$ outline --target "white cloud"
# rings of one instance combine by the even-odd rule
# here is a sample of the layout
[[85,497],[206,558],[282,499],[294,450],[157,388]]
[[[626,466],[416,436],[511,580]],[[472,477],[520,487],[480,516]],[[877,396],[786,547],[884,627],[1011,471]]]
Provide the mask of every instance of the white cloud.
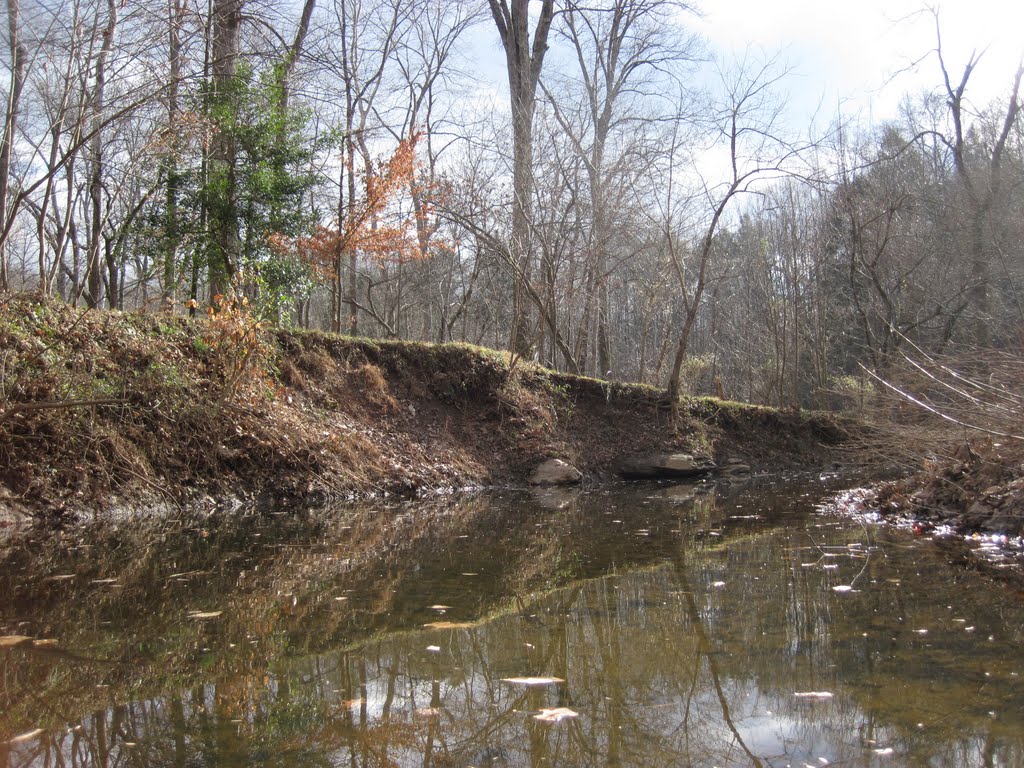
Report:
[[[941,77],[935,57],[928,57],[911,71],[908,67],[935,47],[934,21],[920,0],[863,0],[859,2],[828,0],[709,0],[699,27],[715,49],[726,55],[753,46],[771,53],[781,50],[797,72],[789,84],[796,111],[811,115],[820,101],[825,114],[833,113],[841,101],[846,111],[872,111],[876,119],[892,115],[903,93],[941,85]],[[970,92],[979,104],[1006,93],[1024,48],[1019,32],[1024,28],[1024,4],[1018,0],[949,0],[939,3],[947,65],[958,77],[972,50],[987,50],[972,80]]]

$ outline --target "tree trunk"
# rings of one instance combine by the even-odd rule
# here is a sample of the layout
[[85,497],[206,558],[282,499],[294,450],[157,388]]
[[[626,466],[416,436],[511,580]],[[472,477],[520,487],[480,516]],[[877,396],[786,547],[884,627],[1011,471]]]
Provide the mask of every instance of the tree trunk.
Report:
[[[85,297],[88,306],[93,309],[99,306],[103,290],[101,266],[103,236],[102,231],[105,221],[102,205],[103,201],[102,186],[104,165],[103,150],[103,118],[107,59],[112,49],[116,30],[118,5],[115,0],[107,0],[107,24],[102,33],[102,46],[95,65],[95,83],[92,102],[93,135],[91,141],[89,191],[91,208],[90,239],[87,257],[86,275],[87,289]],[[112,301],[117,297],[111,296]]]
[[543,0],[531,45],[529,37],[528,0],[488,0],[505,51],[510,93],[513,134],[513,182],[511,252],[513,265],[512,324],[509,347],[517,355],[528,356],[531,350],[530,325],[524,284],[530,277],[533,174],[532,169],[533,125],[536,91],[547,47],[547,39],[553,17],[554,0]]
[[9,48],[11,59],[11,72],[5,123],[0,150],[0,290],[8,291],[10,287],[6,249],[6,233],[9,229],[7,220],[10,190],[10,169],[22,91],[24,85],[26,61],[27,57],[25,48],[20,39],[19,0],[7,0],[9,36]]
[[181,239],[178,210],[179,184],[179,174],[177,165],[178,95],[181,76],[181,51],[180,28],[183,23],[186,6],[182,0],[168,0],[168,49],[169,53],[168,114],[168,147],[164,165],[165,181],[165,223],[162,286],[162,297],[164,309],[169,312],[173,311],[176,294],[178,252]]
[[[210,185],[215,191],[215,204],[210,211],[210,223],[212,245],[208,266],[211,297],[225,292],[238,268],[241,250],[236,170],[237,150],[233,132],[229,130],[219,130],[214,134],[210,155]],[[211,67],[213,96],[215,100],[228,100],[228,109],[235,109],[232,92],[237,71],[242,13],[242,0],[214,0],[212,15]]]

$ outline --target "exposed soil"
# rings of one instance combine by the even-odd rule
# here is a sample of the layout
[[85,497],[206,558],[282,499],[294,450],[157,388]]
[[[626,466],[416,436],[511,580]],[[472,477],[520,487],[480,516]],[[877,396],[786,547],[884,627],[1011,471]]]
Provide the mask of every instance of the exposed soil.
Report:
[[660,390],[640,385],[610,383],[557,373],[521,361],[511,362],[507,354],[459,344],[436,345],[351,338],[314,332],[265,331],[243,310],[226,307],[209,319],[82,310],[25,296],[6,299],[0,308],[0,509],[50,517],[206,499],[206,503],[263,497],[307,502],[386,492],[408,494],[466,486],[520,483],[540,461],[557,456],[577,466],[588,480],[610,477],[621,459],[640,453],[677,449],[719,461],[733,459],[760,471],[828,464],[835,448],[860,427],[829,415],[775,410],[707,399],[688,400],[674,422]]

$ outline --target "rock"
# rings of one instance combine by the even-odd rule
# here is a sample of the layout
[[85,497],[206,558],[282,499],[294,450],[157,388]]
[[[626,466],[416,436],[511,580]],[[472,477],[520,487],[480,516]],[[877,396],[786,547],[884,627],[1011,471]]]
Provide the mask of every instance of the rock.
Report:
[[621,476],[627,479],[648,479],[693,477],[702,475],[715,470],[715,465],[709,460],[682,453],[658,454],[627,459],[620,464],[618,472]]
[[971,530],[976,530],[982,528],[992,517],[994,513],[993,509],[981,501],[975,501],[960,517],[964,528]]
[[570,464],[560,459],[549,459],[538,466],[530,476],[528,482],[532,485],[550,486],[557,485],[569,485],[579,483],[582,478],[582,473]]
[[1005,534],[1009,536],[1016,536],[1020,534],[1024,528],[1024,520],[1018,515],[1003,513],[997,513],[984,522],[980,527],[985,531]]
[[730,463],[720,468],[720,472],[724,475],[728,476],[745,475],[752,473],[749,465],[736,462],[737,463],[730,462]]

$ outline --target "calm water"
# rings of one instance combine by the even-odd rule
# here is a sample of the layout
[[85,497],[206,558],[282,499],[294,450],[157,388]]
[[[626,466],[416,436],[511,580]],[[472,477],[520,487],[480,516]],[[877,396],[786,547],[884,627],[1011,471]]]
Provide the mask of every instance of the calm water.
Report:
[[[719,488],[645,485],[590,492],[508,493],[412,504],[243,516],[162,518],[21,537],[0,549],[0,634],[31,636],[36,642],[0,649],[0,765],[19,766],[1024,766],[1024,602],[1020,594],[952,566],[930,542],[816,513],[820,483]],[[513,679],[556,678],[532,686]]]

